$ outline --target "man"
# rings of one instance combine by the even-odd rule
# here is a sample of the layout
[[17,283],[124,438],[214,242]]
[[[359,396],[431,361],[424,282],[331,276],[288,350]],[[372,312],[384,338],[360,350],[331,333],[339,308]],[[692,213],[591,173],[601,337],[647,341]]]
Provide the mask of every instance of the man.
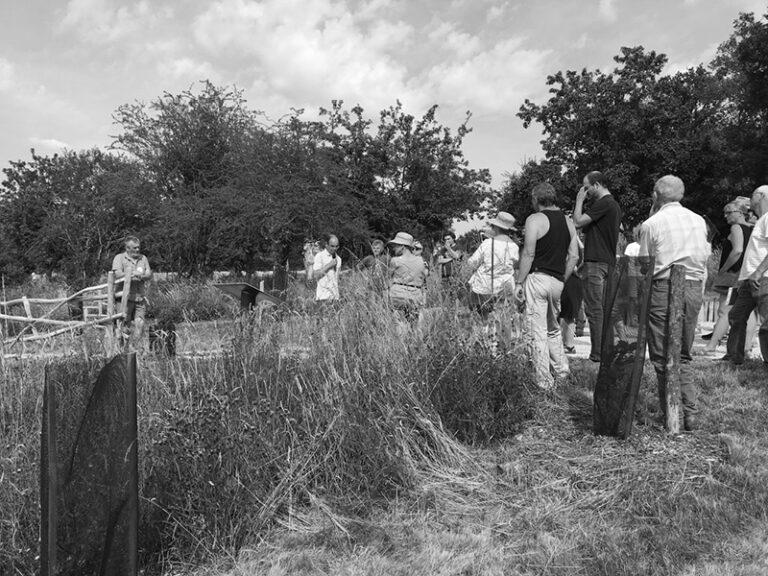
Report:
[[525,300],[525,329],[531,343],[536,382],[540,386],[547,389],[555,386],[555,378],[564,379],[569,373],[569,364],[564,352],[559,323],[560,301],[565,281],[571,276],[578,259],[578,248],[576,230],[556,204],[556,191],[550,183],[542,183],[532,189],[532,203],[536,212],[526,219],[524,233],[524,245],[519,264],[517,298]]
[[115,256],[112,266],[116,279],[130,277],[130,288],[127,296],[126,315],[123,325],[131,329],[131,340],[135,343],[140,343],[145,323],[147,286],[153,274],[147,258],[140,253],[140,240],[134,236],[128,236],[125,241],[125,251]]
[[768,363],[768,185],[762,185],[755,190],[751,198],[751,209],[759,218],[749,238],[744,254],[741,268],[739,273],[736,300],[728,315],[730,331],[727,343],[727,353],[723,360],[729,360],[735,364],[740,364],[744,362],[747,325],[748,318],[756,306],[761,322],[758,335],[763,363]]
[[341,266],[341,259],[337,254],[339,246],[339,239],[334,235],[329,235],[326,243],[326,247],[315,256],[313,266],[313,274],[316,281],[316,296],[315,300],[319,302],[331,302],[339,300],[339,289],[338,278]]
[[[622,215],[619,205],[606,186],[603,174],[594,170],[583,178],[583,185],[577,194],[573,216],[573,221],[576,227],[584,230],[584,262],[580,271],[584,285],[584,303],[589,326],[591,346],[589,359],[599,363],[602,338],[603,314],[603,301],[610,268],[615,265],[620,223]],[[584,212],[584,202],[589,197],[592,201],[588,209]]]
[[440,268],[440,275],[443,282],[448,283],[454,271],[454,263],[458,263],[462,258],[462,253],[456,247],[455,240],[455,236],[451,231],[444,235],[442,245],[439,245],[436,250],[437,262]]
[[[648,329],[647,336],[649,355],[657,375],[659,400],[663,412],[666,406],[666,356],[670,270],[673,263],[685,266],[685,281],[682,336],[681,341],[681,358],[690,357],[699,311],[701,307],[707,262],[711,252],[711,247],[707,239],[707,227],[702,217],[681,206],[680,202],[684,194],[684,183],[679,177],[668,175],[659,179],[654,186],[652,216],[641,225],[639,255],[655,257],[648,315]],[[684,428],[688,431],[695,430],[698,411],[696,388],[687,362],[682,362],[680,368],[680,383],[684,417]]]

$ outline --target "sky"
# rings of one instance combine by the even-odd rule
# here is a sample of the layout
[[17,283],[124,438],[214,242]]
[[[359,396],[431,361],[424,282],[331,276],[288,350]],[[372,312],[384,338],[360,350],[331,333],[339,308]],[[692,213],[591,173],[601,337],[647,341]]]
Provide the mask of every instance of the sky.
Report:
[[309,119],[336,98],[350,108],[359,103],[371,119],[400,99],[406,111],[420,117],[433,103],[438,105],[438,122],[456,129],[470,110],[472,131],[465,139],[464,152],[472,168],[489,168],[495,187],[528,160],[542,158],[539,127],[524,128],[516,113],[526,98],[541,104],[547,100],[546,77],[560,70],[611,70],[622,46],[640,46],[668,55],[668,73],[711,61],[719,44],[728,38],[739,12],[753,12],[758,16],[768,12],[767,0],[93,0],[0,0],[0,169],[12,161],[30,159],[30,147],[47,156],[65,148],[75,150],[109,146],[118,130],[111,117],[120,104],[152,101],[167,93],[177,94],[207,79],[217,85],[241,88],[249,107],[277,118],[296,108],[304,108]]

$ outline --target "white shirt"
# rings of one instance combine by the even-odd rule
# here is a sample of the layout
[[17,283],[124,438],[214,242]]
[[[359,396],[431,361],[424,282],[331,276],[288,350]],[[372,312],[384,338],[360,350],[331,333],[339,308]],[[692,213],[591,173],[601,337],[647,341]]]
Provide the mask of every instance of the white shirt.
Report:
[[662,279],[669,278],[671,265],[676,264],[684,265],[687,280],[704,280],[706,276],[706,265],[711,252],[711,246],[707,240],[707,228],[703,218],[682,206],[679,202],[671,202],[662,206],[657,213],[650,217],[642,224],[640,234],[640,256],[655,256],[653,279]]
[[[768,255],[768,212],[759,218],[754,227],[744,252],[743,260],[738,279],[740,281],[748,279],[756,270],[760,264]],[[761,276],[768,277],[768,270]]]
[[515,242],[505,237],[492,239],[486,238],[468,260],[470,267],[478,266],[468,282],[473,292],[484,295],[497,294],[504,288],[511,290],[515,288],[514,273],[514,266],[519,260],[519,249]]
[[[335,268],[331,268],[322,277],[317,277],[316,294],[316,300],[335,300],[339,299],[339,291],[338,276],[341,266],[341,259],[337,254]],[[315,256],[312,270],[316,273],[333,260],[327,249],[324,249]]]

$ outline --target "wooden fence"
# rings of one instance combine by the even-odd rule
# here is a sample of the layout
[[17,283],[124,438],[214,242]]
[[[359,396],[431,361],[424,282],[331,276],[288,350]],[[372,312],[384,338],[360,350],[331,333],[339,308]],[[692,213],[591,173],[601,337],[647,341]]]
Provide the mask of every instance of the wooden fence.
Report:
[[[91,326],[105,326],[109,343],[113,343],[125,318],[128,299],[121,296],[130,292],[130,275],[116,280],[114,272],[108,272],[107,283],[85,288],[69,296],[55,299],[29,298],[25,296],[10,301],[0,301],[0,332],[3,332],[3,344],[11,346],[20,342],[26,342],[46,339]],[[82,319],[63,320],[51,318],[55,312],[72,302],[82,302]],[[9,322],[22,324],[23,328],[14,336],[7,335],[3,329]],[[8,314],[8,308],[22,306],[24,310],[24,316]],[[37,307],[51,307],[37,318],[33,314],[33,304]],[[121,291],[116,290],[122,285]]]

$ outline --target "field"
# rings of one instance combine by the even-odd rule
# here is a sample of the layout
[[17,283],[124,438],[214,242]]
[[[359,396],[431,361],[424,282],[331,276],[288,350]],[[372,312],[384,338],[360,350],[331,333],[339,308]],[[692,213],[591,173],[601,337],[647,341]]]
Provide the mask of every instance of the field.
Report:
[[[697,355],[693,364],[701,390],[702,424],[700,431],[670,437],[659,425],[652,370],[647,364],[633,435],[625,442],[591,433],[591,397],[597,366],[581,358],[572,361],[573,377],[552,394],[532,385],[525,356],[515,340],[491,346],[480,321],[449,302],[435,309],[423,325],[400,323],[374,298],[351,288],[350,302],[339,310],[313,311],[310,306],[295,306],[292,311],[255,314],[237,321],[189,316],[179,327],[181,350],[197,355],[173,358],[140,352],[139,410],[142,565],[146,574],[242,575],[333,574],[421,575],[600,574],[758,575],[768,573],[768,389],[764,365],[753,360],[737,370]],[[41,362],[5,359],[0,369],[0,574],[34,574],[37,552]],[[79,357],[98,358],[98,338],[85,337],[63,344]],[[211,347],[224,353],[206,358],[198,353]]]

